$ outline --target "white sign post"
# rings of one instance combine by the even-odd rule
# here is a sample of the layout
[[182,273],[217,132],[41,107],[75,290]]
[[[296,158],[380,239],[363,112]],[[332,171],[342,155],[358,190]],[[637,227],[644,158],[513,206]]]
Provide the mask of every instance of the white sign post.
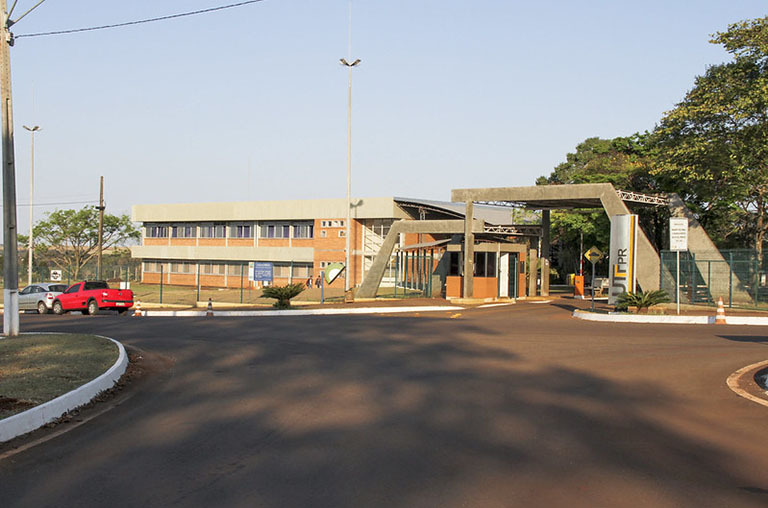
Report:
[[670,234],[670,250],[676,251],[676,297],[677,314],[680,315],[680,251],[688,251],[688,218],[670,218],[670,224],[669,228]]

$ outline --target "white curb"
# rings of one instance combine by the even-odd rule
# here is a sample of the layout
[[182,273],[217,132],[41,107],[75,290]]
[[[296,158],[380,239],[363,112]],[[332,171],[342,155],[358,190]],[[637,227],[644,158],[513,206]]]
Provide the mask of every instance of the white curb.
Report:
[[67,412],[88,403],[102,391],[112,388],[126,370],[128,363],[128,359],[125,349],[122,344],[108,337],[98,336],[112,341],[117,345],[119,352],[118,360],[103,374],[91,381],[69,392],[47,402],[18,414],[0,420],[0,443],[4,442],[37,429],[58,418]]
[[[635,323],[658,323],[681,324],[715,324],[715,316],[689,316],[667,315],[643,315],[614,313],[604,314],[595,313],[579,310],[573,310],[573,317],[579,319],[591,321]],[[726,324],[735,325],[749,325],[768,326],[768,317],[756,316],[725,316]]]
[[[338,315],[351,314],[384,314],[418,312],[452,312],[463,309],[463,307],[453,306],[422,306],[420,307],[387,307],[351,308],[305,309],[279,310],[259,310],[221,311],[213,310],[214,316],[228,317],[247,316],[253,317],[280,316]],[[142,312],[143,317],[200,317],[206,315],[206,311],[172,311],[151,310]]]

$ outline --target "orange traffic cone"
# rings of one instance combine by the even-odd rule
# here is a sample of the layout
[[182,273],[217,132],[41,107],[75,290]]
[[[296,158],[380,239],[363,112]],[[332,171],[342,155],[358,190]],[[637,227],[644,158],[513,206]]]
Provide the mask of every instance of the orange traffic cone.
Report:
[[720,297],[718,301],[718,306],[715,320],[715,324],[726,324],[726,319],[722,297]]
[[210,297],[208,303],[207,308],[206,317],[213,317],[213,310],[211,298]]
[[143,316],[141,308],[141,304],[140,300],[137,300],[136,302],[134,314],[135,317],[139,317]]

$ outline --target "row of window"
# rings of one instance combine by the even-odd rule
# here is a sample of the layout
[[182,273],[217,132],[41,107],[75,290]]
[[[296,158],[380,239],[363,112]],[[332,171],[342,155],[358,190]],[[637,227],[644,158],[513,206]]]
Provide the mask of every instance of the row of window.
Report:
[[321,223],[321,227],[326,228],[332,228],[345,227],[345,221],[343,220],[322,220]]
[[[218,262],[199,263],[200,275],[216,275],[241,276],[248,277],[248,263],[237,263],[237,264]],[[197,264],[188,262],[150,262],[143,262],[143,272],[149,273],[195,274],[197,269]],[[313,274],[313,268],[312,264],[302,263],[294,263],[292,267],[290,263],[273,263],[273,276],[276,278],[286,278],[290,277],[299,278],[311,277]]]
[[[195,238],[199,233],[199,238],[226,238],[229,229],[229,238],[253,238],[256,233],[256,226],[252,223],[224,224],[213,223],[200,225],[184,224],[173,225],[161,224],[149,224],[145,226],[147,238]],[[259,238],[286,238],[309,239],[314,238],[314,222],[276,223],[259,223]]]

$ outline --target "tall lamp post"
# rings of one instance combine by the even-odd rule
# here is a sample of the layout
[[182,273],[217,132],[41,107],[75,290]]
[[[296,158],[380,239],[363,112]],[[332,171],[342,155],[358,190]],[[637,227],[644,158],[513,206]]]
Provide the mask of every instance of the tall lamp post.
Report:
[[346,204],[347,211],[346,226],[345,269],[345,291],[349,291],[351,274],[350,269],[350,258],[351,216],[351,210],[352,206],[351,199],[351,121],[352,87],[352,68],[360,64],[361,60],[357,59],[350,63],[345,59],[341,58],[340,63],[348,68],[348,98],[347,127],[347,181]]
[[28,259],[28,285],[32,285],[33,261],[33,250],[34,246],[33,231],[33,226],[34,222],[33,218],[34,212],[34,205],[33,201],[34,197],[34,177],[35,133],[38,131],[43,130],[38,126],[29,127],[24,124],[23,128],[31,132],[30,184],[29,225]]

